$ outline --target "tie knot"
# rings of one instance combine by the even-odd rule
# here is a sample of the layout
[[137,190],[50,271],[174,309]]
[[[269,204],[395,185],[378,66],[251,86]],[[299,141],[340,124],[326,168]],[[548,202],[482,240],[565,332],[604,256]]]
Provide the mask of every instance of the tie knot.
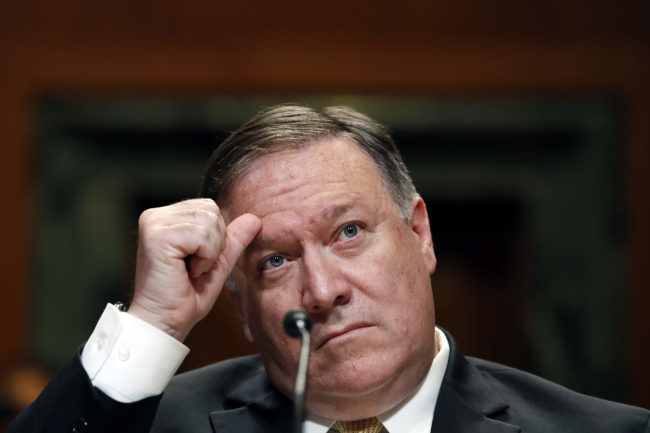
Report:
[[341,433],[379,433],[383,426],[381,422],[375,417],[366,419],[353,421],[336,421],[334,425]]

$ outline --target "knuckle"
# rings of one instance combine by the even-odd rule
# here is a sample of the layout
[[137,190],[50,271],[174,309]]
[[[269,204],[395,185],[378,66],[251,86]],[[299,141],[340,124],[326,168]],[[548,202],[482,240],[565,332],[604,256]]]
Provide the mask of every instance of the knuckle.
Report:
[[191,204],[192,205],[200,205],[204,207],[204,208],[208,208],[212,209],[213,208],[218,210],[218,206],[214,200],[209,198],[197,198],[199,199],[194,199],[190,201],[187,202]]
[[139,226],[141,227],[147,223],[150,218],[153,211],[153,209],[147,209],[140,214],[138,222]]
[[202,237],[207,241],[209,245],[213,245],[216,250],[220,252],[224,249],[225,245],[225,238],[221,232],[211,229],[203,227]]
[[204,214],[213,222],[211,223],[218,223],[220,220],[220,216],[221,218],[220,212],[218,208],[217,208],[213,211],[211,211],[203,210]]
[[196,226],[196,229],[199,236],[203,239],[209,239],[213,237],[213,232],[208,227],[204,226]]
[[218,209],[214,211],[201,208],[187,208],[183,209],[175,210],[175,214],[193,219],[199,220],[203,218],[206,218],[211,221],[215,222],[219,220],[220,215]]

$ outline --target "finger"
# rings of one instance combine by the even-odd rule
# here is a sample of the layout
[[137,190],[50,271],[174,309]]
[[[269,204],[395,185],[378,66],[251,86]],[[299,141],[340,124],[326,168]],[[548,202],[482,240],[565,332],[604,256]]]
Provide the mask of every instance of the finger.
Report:
[[171,205],[167,207],[153,209],[145,212],[148,224],[159,226],[169,226],[181,223],[189,223],[209,226],[217,220],[222,218],[220,210],[216,204],[212,201],[202,201],[191,200]]
[[204,273],[209,272],[222,253],[226,246],[227,238],[227,233],[224,221],[221,216],[209,226],[199,226],[196,230],[197,239],[195,237],[196,247],[195,251],[185,251],[192,256],[189,257],[188,267],[189,273],[192,278],[196,278]]
[[226,247],[220,256],[218,261],[219,265],[218,270],[225,281],[232,271],[239,258],[245,249],[255,237],[262,227],[262,222],[257,216],[250,214],[243,214],[231,222],[227,227],[227,232]]
[[222,221],[209,227],[190,223],[181,223],[170,226],[156,227],[145,227],[140,232],[140,239],[138,253],[139,266],[144,270],[148,267],[142,267],[145,263],[154,264],[159,272],[177,272],[180,264],[186,270],[190,277],[195,278],[210,269],[217,260],[226,245],[226,232],[225,225]]
[[[209,272],[217,261],[219,256],[218,253],[216,256],[210,255],[206,257],[203,257],[196,254],[192,254],[186,258],[188,265],[188,273],[191,278],[195,279],[208,272]],[[220,249],[225,245],[225,241],[220,245]]]

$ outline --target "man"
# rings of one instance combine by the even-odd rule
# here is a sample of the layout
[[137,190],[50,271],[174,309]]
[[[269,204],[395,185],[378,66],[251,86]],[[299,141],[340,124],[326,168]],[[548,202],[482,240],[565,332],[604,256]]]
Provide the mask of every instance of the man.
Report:
[[[436,328],[430,276],[436,267],[427,212],[387,131],[367,117],[346,108],[329,108],[318,112],[307,107],[283,106],[265,111],[233,133],[215,152],[207,167],[200,198],[144,212],[140,219],[140,235],[134,297],[127,313],[108,306],[89,341],[9,431],[24,431],[155,432],[255,432],[288,431],[291,427],[291,403],[300,343],[286,335],[281,324],[285,314],[296,306],[306,309],[314,321],[306,400],[308,432],[356,431],[355,422],[375,431],[423,433],[453,431],[650,432],[650,412],[576,394],[528,374],[483,361],[464,358],[449,335]],[[180,343],[212,307],[223,287],[242,321],[246,337],[257,345],[261,355],[217,364],[169,380],[188,350]]]

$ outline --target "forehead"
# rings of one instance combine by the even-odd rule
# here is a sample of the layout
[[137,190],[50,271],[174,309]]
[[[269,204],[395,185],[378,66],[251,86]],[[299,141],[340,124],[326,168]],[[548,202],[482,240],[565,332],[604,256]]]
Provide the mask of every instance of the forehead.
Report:
[[283,150],[262,157],[248,168],[231,188],[223,210],[228,220],[249,211],[262,219],[269,213],[281,210],[290,211],[292,207],[301,207],[315,205],[324,200],[329,201],[331,206],[343,206],[345,202],[353,201],[363,197],[383,201],[390,198],[386,187],[374,161],[353,142],[343,137],[316,141],[298,149]]

